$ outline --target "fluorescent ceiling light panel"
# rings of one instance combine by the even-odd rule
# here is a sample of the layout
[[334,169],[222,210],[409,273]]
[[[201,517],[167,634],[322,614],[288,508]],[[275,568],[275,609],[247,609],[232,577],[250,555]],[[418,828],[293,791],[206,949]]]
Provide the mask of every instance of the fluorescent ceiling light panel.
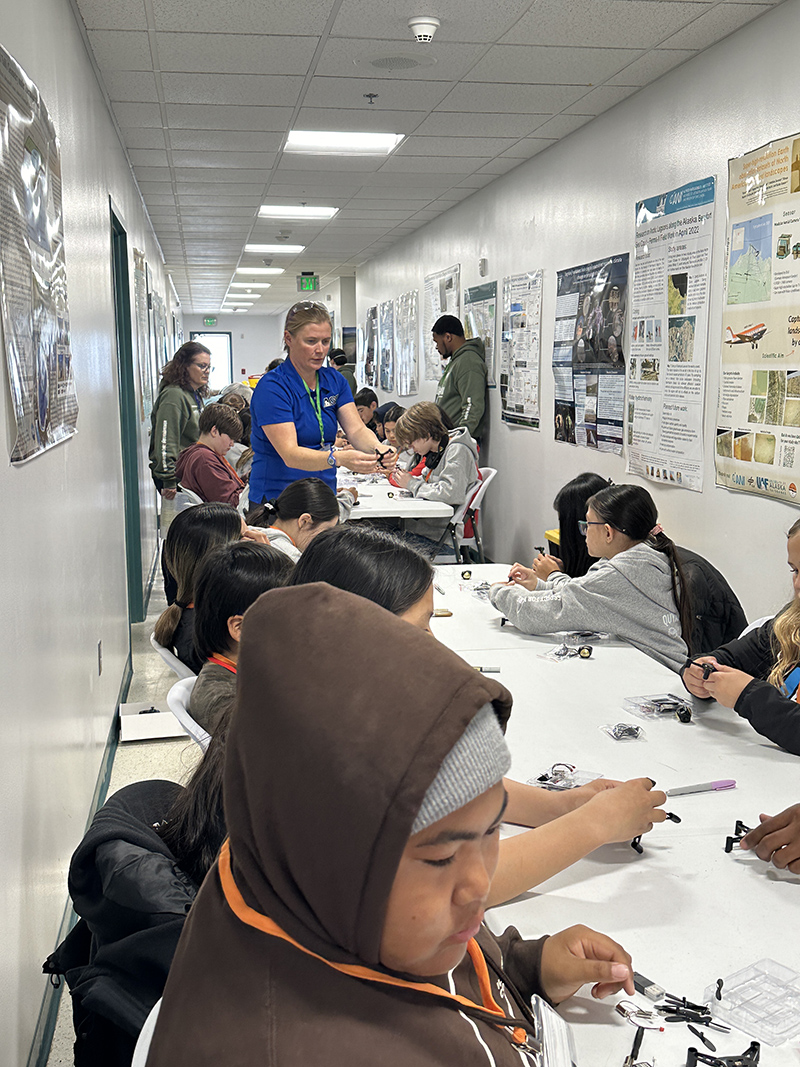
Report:
[[224,307],[220,309],[218,313],[223,314],[234,313],[234,309],[232,308],[228,308]]
[[235,300],[225,297],[225,303],[227,306],[234,307],[242,306],[247,307],[253,307],[253,301],[249,300]]
[[270,219],[311,220],[328,220],[332,218],[338,213],[339,209],[334,207],[284,206],[276,206],[262,205],[259,210],[259,217]]
[[247,308],[243,308],[239,307],[241,308],[236,308],[233,313],[247,313]]
[[388,155],[404,140],[404,134],[384,133],[328,132],[324,131],[301,131],[295,130],[289,132],[285,152],[323,154],[370,155]]
[[258,275],[280,275],[285,272],[285,268],[265,267],[237,267],[235,273],[257,276]]
[[304,251],[305,245],[275,244],[246,244],[244,250],[245,252],[257,254],[298,254]]
[[271,283],[257,282],[230,282],[230,288],[241,289],[267,289],[271,287]]

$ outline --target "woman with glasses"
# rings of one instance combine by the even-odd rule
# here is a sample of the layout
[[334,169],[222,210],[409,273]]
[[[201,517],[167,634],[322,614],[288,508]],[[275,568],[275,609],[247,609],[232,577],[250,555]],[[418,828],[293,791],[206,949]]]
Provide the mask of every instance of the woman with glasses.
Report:
[[[285,322],[284,345],[288,356],[281,365],[260,379],[251,400],[253,462],[250,479],[250,502],[254,505],[278,496],[292,482],[311,475],[321,478],[336,492],[336,471],[339,466],[361,474],[393,469],[396,457],[393,450],[379,440],[362,422],[355,405],[350,387],[339,372],[325,365],[331,342],[331,321],[327,308],[317,303],[301,302],[290,308]],[[334,451],[337,430],[340,425],[351,447]]]
[[175,498],[177,485],[176,464],[181,451],[196,443],[199,437],[199,417],[203,409],[203,399],[206,395],[211,365],[211,355],[209,349],[197,342],[190,341],[182,345],[162,371],[162,380],[151,418],[151,432],[149,459],[152,476],[157,489],[166,500]]
[[491,589],[490,600],[522,633],[539,634],[585,629],[608,632],[622,638],[676,672],[684,665],[691,639],[693,619],[688,590],[674,543],[663,532],[652,497],[643,487],[632,485],[613,485],[599,491],[587,501],[586,519],[578,521],[579,530],[586,538],[587,552],[597,560],[582,577],[572,578],[561,570],[554,570],[546,581],[536,577],[533,571],[516,564],[511,568],[508,583],[499,583]]

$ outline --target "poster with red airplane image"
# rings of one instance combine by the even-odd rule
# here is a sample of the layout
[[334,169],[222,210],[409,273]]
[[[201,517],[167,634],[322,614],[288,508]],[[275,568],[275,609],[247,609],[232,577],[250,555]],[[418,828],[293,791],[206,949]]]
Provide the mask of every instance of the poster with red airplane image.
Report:
[[726,285],[723,305],[721,373],[715,437],[716,484],[796,503],[800,474],[800,223],[800,134],[770,143],[729,162],[728,226],[726,260]]

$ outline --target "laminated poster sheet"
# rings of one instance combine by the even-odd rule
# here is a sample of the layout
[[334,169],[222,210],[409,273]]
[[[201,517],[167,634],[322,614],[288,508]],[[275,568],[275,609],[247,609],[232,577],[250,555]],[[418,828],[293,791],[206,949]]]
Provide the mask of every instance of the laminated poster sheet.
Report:
[[378,382],[378,356],[379,352],[378,341],[378,309],[376,305],[367,310],[366,317],[364,340],[364,355],[363,382],[364,386],[376,389]]
[[483,340],[488,374],[488,386],[496,387],[496,343],[495,339],[497,294],[497,282],[490,282],[464,290],[464,325],[466,339],[479,338]]
[[379,349],[380,353],[379,366],[379,381],[380,389],[391,393],[394,389],[395,344],[394,335],[394,302],[390,300],[380,303],[379,308]]
[[395,303],[395,350],[396,372],[396,390],[399,396],[409,396],[417,394],[419,390],[418,333],[418,290],[412,290],[399,296]]
[[705,178],[637,204],[634,267],[631,295],[630,349],[628,362],[627,443],[627,471],[699,492],[703,489],[703,415],[706,386],[709,298],[714,219],[715,177]]
[[800,225],[800,133],[766,145],[729,162],[726,286],[722,315],[721,374],[716,424],[715,456],[717,485],[796,503],[800,474]]
[[538,429],[540,420],[539,401],[540,339],[542,289],[543,271],[537,270],[503,278],[501,331],[500,386],[502,418],[507,423]]
[[442,363],[441,358],[432,340],[432,326],[442,314],[449,314],[461,319],[460,264],[424,277],[423,339],[425,372],[425,380],[438,382],[442,374]]
[[76,433],[78,407],[71,355],[61,194],[60,152],[56,132],[38,90],[11,56],[0,47],[0,298],[4,345],[17,432],[10,459],[12,463],[22,463]]
[[554,432],[555,440],[622,454],[625,399],[625,320],[627,301],[629,254],[625,253],[558,272],[553,359],[555,394]]

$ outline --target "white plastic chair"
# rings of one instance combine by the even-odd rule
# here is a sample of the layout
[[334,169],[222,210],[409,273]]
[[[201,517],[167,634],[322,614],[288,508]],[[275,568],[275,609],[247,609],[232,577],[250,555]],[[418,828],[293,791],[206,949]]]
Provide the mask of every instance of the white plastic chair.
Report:
[[765,616],[755,620],[746,626],[739,636],[740,639],[750,632],[758,628],[775,617],[771,615],[769,616]]
[[204,502],[200,496],[194,492],[178,485],[174,503],[176,513],[186,509],[203,503]]
[[153,1035],[160,1010],[162,999],[160,998],[155,1004],[146,1019],[136,1043],[130,1067],[145,1067]]
[[176,675],[181,679],[196,678],[195,673],[188,667],[171,651],[157,641],[153,632],[150,637],[150,643],[153,648]]
[[205,751],[211,739],[210,734],[195,721],[190,712],[189,705],[192,691],[196,682],[196,676],[182,679],[174,684],[169,691],[167,697],[168,707],[188,735]]
[[[480,469],[481,479],[473,493],[460,508],[456,510],[448,525],[445,535],[449,533],[451,537],[457,562],[461,556],[463,548],[472,547],[476,549],[480,563],[486,563],[482,541],[480,534],[477,512],[489,485],[497,473],[497,469],[486,467]],[[467,519],[472,519],[473,537],[464,538],[464,524]]]

